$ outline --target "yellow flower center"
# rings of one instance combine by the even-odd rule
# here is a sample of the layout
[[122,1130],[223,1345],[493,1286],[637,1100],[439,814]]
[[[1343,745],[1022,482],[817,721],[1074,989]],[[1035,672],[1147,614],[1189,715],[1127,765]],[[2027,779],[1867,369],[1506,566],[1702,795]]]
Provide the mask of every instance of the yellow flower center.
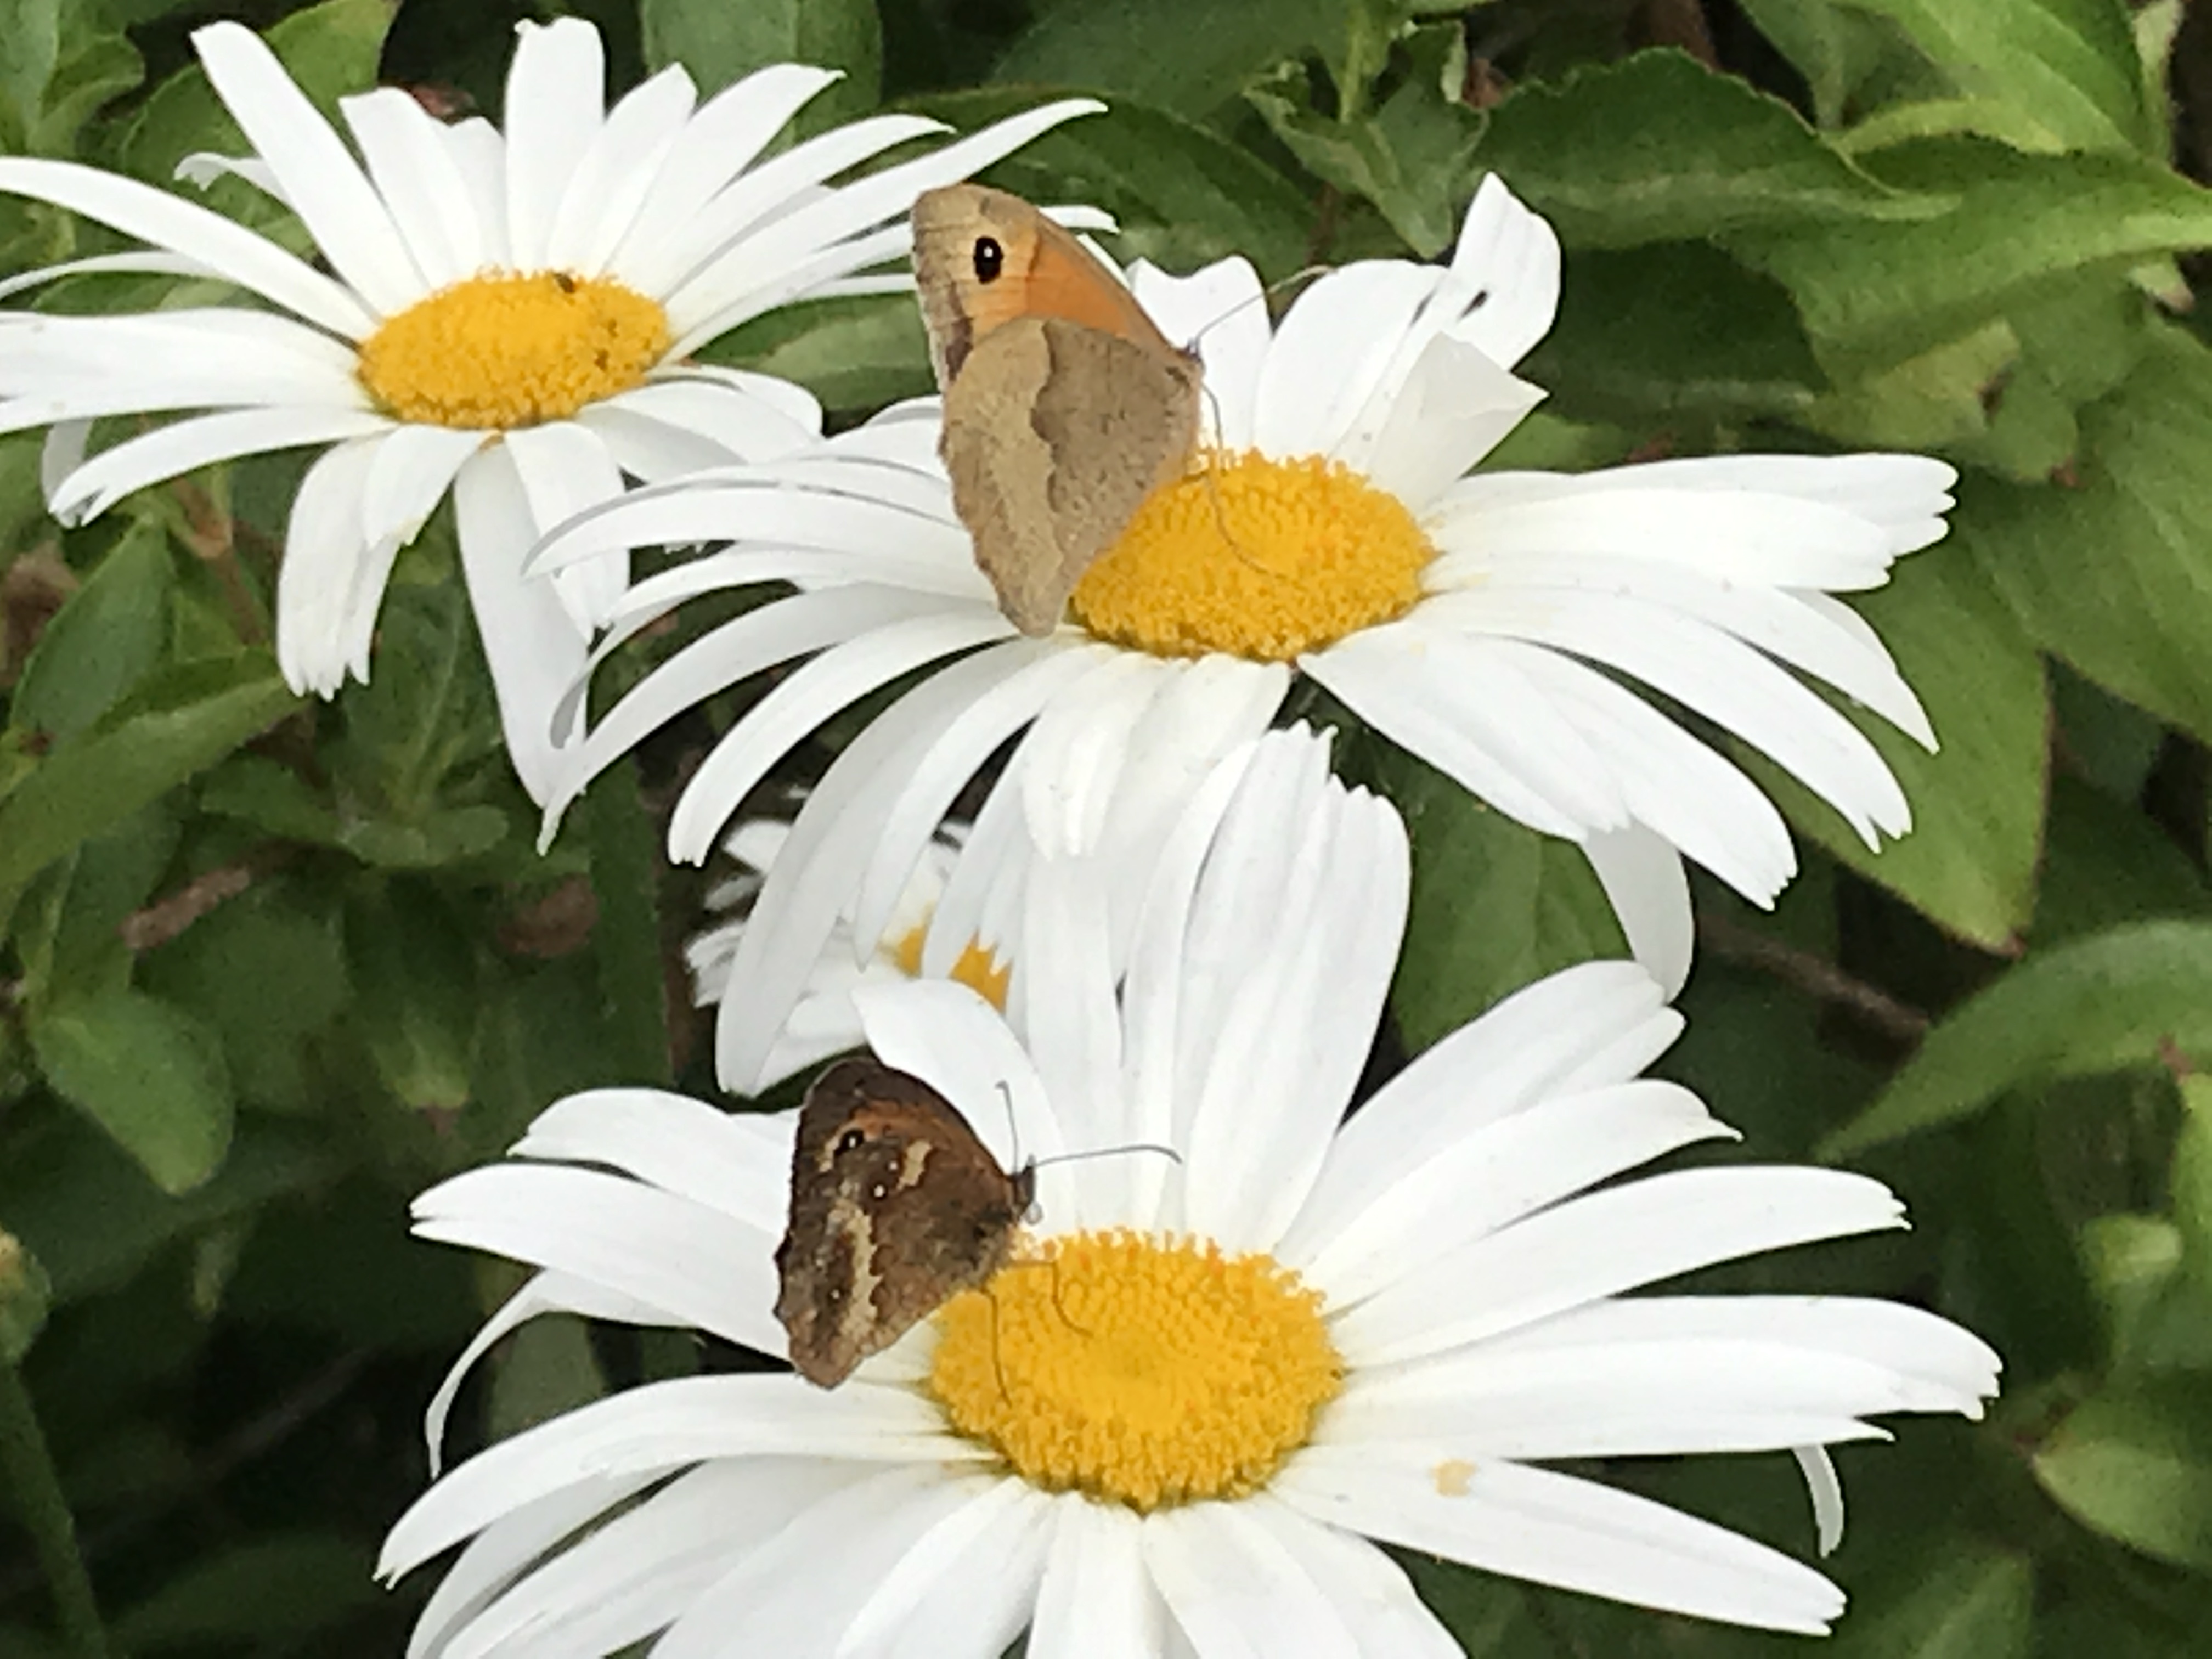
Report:
[[1318,458],[1279,462],[1248,451],[1236,455],[1210,454],[1200,469],[1150,497],[1120,538],[1084,575],[1070,601],[1076,621],[1101,638],[1158,656],[1195,656],[1218,651],[1253,659],[1285,661],[1406,613],[1421,597],[1419,574],[1435,552],[1407,507],[1347,467]]
[[[1011,966],[1001,965],[990,948],[972,939],[952,966],[948,977],[971,988],[1004,1012],[1011,977]],[[894,964],[908,977],[918,978],[922,975],[922,956],[928,926],[926,921],[899,938],[889,949]]]
[[590,404],[636,386],[672,343],[665,313],[659,304],[613,281],[540,271],[483,273],[435,292],[385,321],[360,348],[358,378],[382,410],[404,422],[473,429],[505,429],[569,417]]
[[1079,1491],[1146,1511],[1176,1504],[1245,1496],[1262,1487],[1288,1455],[1308,1440],[1318,1410],[1339,1392],[1343,1369],[1322,1320],[1320,1297],[1266,1255],[1224,1258],[1216,1246],[1118,1232],[1063,1236],[1000,1271],[982,1291],[957,1297],[943,1309],[930,1385],[957,1431],[994,1447],[1024,1480],[1048,1491]]

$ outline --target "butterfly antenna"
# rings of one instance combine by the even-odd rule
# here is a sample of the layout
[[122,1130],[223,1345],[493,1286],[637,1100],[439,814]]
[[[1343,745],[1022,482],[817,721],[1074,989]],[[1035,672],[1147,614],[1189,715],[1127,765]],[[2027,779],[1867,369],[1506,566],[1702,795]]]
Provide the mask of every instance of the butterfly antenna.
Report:
[[1179,1164],[1182,1162],[1181,1156],[1173,1147],[1156,1143],[1130,1143],[1125,1145],[1057,1154],[1049,1158],[1034,1160],[1030,1167],[1040,1169],[1060,1164],[1139,1152],[1150,1152],[1164,1156]]
[[988,1284],[977,1287],[985,1298],[988,1308],[991,1329],[991,1350],[994,1373],[1002,1401],[1011,1406],[1011,1395],[1003,1366],[1000,1337],[1000,1310],[997,1297]]
[[1314,264],[1306,266],[1239,301],[1210,319],[1194,333],[1186,348],[1193,349],[1206,333],[1256,305],[1263,305],[1286,288],[1330,271],[1334,267],[1326,264]]

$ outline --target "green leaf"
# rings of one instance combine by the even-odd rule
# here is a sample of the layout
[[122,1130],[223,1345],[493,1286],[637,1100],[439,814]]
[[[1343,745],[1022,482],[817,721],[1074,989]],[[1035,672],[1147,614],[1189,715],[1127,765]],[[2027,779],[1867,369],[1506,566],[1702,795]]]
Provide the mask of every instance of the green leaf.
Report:
[[1855,1607],[1825,1650],[1840,1659],[2004,1659],[2029,1652],[2034,1622],[2034,1575],[2029,1558],[2009,1552],[1995,1550],[1966,1537],[1952,1537],[1941,1550],[1923,1553],[1915,1582],[1876,1606]]
[[1853,598],[1856,608],[1892,649],[1906,681],[1920,696],[1942,747],[1933,754],[1877,718],[1861,722],[1901,782],[1914,819],[1910,833],[1872,853],[1833,810],[1765,761],[1749,757],[1750,769],[1800,826],[1847,865],[1900,896],[1954,933],[1994,952],[2010,952],[2033,911],[2047,781],[2049,705],[2040,658],[1970,563],[1941,544],[1899,563],[1886,587]]
[[1783,283],[1795,296],[1810,334],[1832,374],[1865,373],[1917,355],[2063,289],[2064,280],[2088,271],[2118,276],[2147,258],[2212,243],[2212,193],[2160,165],[2135,157],[2110,155],[2027,155],[1984,140],[1929,140],[1884,154],[1869,167],[1918,204],[1948,196],[1950,210],[1909,222],[1895,216],[1731,230],[1723,240],[1731,252]]
[[2212,352],[2175,328],[2156,330],[2133,374],[2117,393],[2082,410],[2079,482],[2034,486],[1980,484],[1963,491],[1956,519],[1963,542],[2038,643],[2107,689],[2208,740],[2212,738],[2212,548],[2200,531],[2212,518],[2212,474],[2203,463],[2212,449]]
[[835,298],[779,307],[722,337],[701,355],[712,361],[744,367],[805,386],[830,411],[868,411],[933,390],[926,338],[918,307],[911,295],[896,294]]
[[1486,121],[1458,97],[1465,70],[1460,23],[1419,30],[1408,46],[1413,70],[1377,109],[1341,118],[1311,107],[1310,77],[1302,62],[1288,63],[1267,82],[1247,90],[1246,97],[1292,153],[1316,176],[1372,204],[1418,256],[1431,258],[1452,244],[1479,176],[1473,155]]
[[797,117],[793,131],[803,135],[847,121],[874,110],[881,94],[883,37],[875,0],[749,0],[736,5],[726,0],[639,0],[639,20],[647,64],[655,69],[680,63],[708,94],[761,67],[793,61],[841,71],[844,78],[821,94]]
[[1818,125],[1830,129],[1842,124],[1847,102],[1894,48],[1891,30],[1847,5],[1826,0],[1742,0],[1743,10],[1757,28],[1804,78],[1812,94]]
[[[313,1140],[246,1120],[229,1156],[212,1179],[181,1197],[162,1193],[104,1136],[90,1130],[53,1133],[0,1161],[0,1213],[50,1273],[55,1304],[63,1307],[119,1288],[142,1270],[149,1258],[173,1242],[246,1215],[279,1195],[309,1189],[330,1179],[336,1162],[325,1133]],[[76,1130],[76,1119],[55,1119],[57,1129]]]
[[160,659],[167,639],[170,594],[174,579],[165,527],[155,514],[134,518],[95,570],[48,623],[25,668],[9,710],[9,726],[18,732],[39,732],[60,739],[73,738],[111,709]]
[[1966,95],[2006,105],[2041,131],[2046,149],[2132,150],[2148,147],[2154,126],[2144,106],[2142,72],[2127,7],[2118,0],[1852,0],[1862,10],[1892,20]]
[[[1085,202],[1115,214],[1122,226],[1114,250],[1125,262],[1141,255],[1178,271],[1229,255],[1243,255],[1268,278],[1287,276],[1307,262],[1311,214],[1304,195],[1284,177],[1243,148],[1177,116],[1118,100],[1107,112],[1076,120],[1048,132],[992,171],[1007,187],[1036,202]],[[967,131],[1036,104],[1040,93],[989,90],[918,100],[917,108]]]
[[418,882],[396,880],[359,893],[346,907],[345,940],[357,994],[353,1013],[386,1086],[410,1108],[456,1111],[471,1097],[470,1079],[478,1017],[476,967],[469,935],[434,889]]
[[219,1167],[230,1144],[234,1106],[218,1041],[200,1022],[173,1006],[127,988],[106,994],[32,1008],[29,1032],[40,1069],[55,1091],[108,1133],[166,1193],[182,1194],[199,1186]]
[[327,1030],[349,1001],[349,987],[337,929],[331,917],[308,910],[288,885],[264,884],[202,916],[179,936],[144,958],[145,987],[196,1015],[216,1034],[241,1100],[274,1109],[310,1112],[324,1106],[310,1059],[310,1042]]
[[2183,1123],[2176,1143],[2171,1176],[2173,1215],[2193,1283],[2203,1292],[2212,1292],[2212,1077],[2193,1075],[2182,1078],[2179,1087],[2184,1109]]
[[40,1262],[15,1236],[0,1227],[0,1366],[18,1366],[45,1323],[52,1299],[52,1284]]
[[[374,87],[386,34],[397,9],[397,0],[327,0],[292,13],[263,32],[264,40],[302,90],[326,117],[335,117],[338,97]],[[123,138],[121,159],[126,171],[167,185],[179,161],[193,152],[208,151],[234,156],[246,153],[243,135],[219,100],[204,71],[196,63],[170,76],[147,99]],[[258,205],[267,199],[250,191],[248,198]]]
[[44,763],[0,803],[0,917],[10,912],[25,884],[46,865],[217,761],[273,724],[298,704],[265,653],[249,653],[231,660],[170,669],[155,676],[106,720]]
[[2164,830],[2142,812],[2063,774],[2053,780],[2036,912],[2028,938],[2038,946],[2047,946],[2130,922],[2186,917],[2212,917],[2212,890],[2200,869]]
[[60,52],[62,0],[0,0],[0,115],[8,118],[0,132],[11,135],[17,145],[39,131],[47,84],[58,64]]
[[1595,957],[1626,954],[1626,946],[1602,890],[1579,847],[1528,830],[1474,799],[1464,788],[1376,737],[1362,743],[1358,770],[1393,801],[1406,821],[1413,845],[1413,878],[1408,921],[1390,1004],[1407,1048],[1417,1052],[1474,1018],[1511,991],[1567,965]]
[[1344,25],[1342,0],[1242,0],[1237,4],[1192,5],[1188,0],[1080,0],[1047,9],[1000,59],[992,77],[1001,83],[1081,87],[1139,100],[1187,117],[1205,117],[1236,95],[1248,78],[1284,59],[1332,44]]
[[1942,1021],[1863,1115],[1833,1133],[1819,1151],[1825,1159],[1852,1156],[1899,1137],[1972,1117],[2007,1091],[2037,1082],[2152,1066],[2171,1054],[2212,1053],[2212,924],[2160,921],[2123,927],[2039,953],[2014,968]]
[[592,1350],[589,1327],[584,1321],[564,1315],[535,1319],[517,1330],[495,1369],[490,1404],[490,1434],[494,1439],[506,1438],[605,1396],[608,1388]]
[[314,1532],[296,1532],[208,1550],[148,1598],[113,1620],[117,1641],[134,1655],[179,1648],[198,1650],[210,1647],[239,1653],[265,1650],[262,1644],[298,1642],[373,1608],[383,1597],[373,1577],[374,1552],[360,1540]]
[[2149,1378],[2106,1388],[2071,1413],[2036,1451],[2031,1466],[2039,1484],[2053,1500],[2086,1526],[2141,1551],[2200,1571],[2212,1570],[2212,1377]]
[[1784,290],[1705,244],[1661,244],[1629,251],[1582,253],[1565,267],[1559,317],[1551,332],[1518,372],[1552,393],[1546,407],[1556,412],[1644,423],[1755,415],[1802,416],[1825,383]]
[[1581,69],[1557,84],[1526,83],[1494,108],[1478,158],[1553,222],[1565,242],[1577,247],[1622,247],[1782,228],[1793,232],[1819,228],[1845,240],[1883,222],[1918,220],[1943,210],[1948,194],[1923,197],[1884,184],[1826,145],[1788,105],[1674,51],[1642,52],[1611,66]]

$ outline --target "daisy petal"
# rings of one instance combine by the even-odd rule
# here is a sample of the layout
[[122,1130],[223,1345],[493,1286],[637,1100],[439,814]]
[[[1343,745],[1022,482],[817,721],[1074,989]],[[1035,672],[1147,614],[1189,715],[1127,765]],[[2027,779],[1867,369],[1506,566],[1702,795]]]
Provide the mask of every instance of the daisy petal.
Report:
[[375,317],[353,293],[277,246],[221,215],[143,184],[73,162],[28,157],[0,157],[0,192],[43,200],[176,253],[346,339],[362,339],[375,327]]
[[[504,433],[501,443],[519,479],[533,526],[550,526],[623,495],[623,477],[604,442],[586,427],[576,422],[554,421]],[[553,577],[553,585],[580,638],[609,619],[628,584],[629,561],[620,554],[567,566]]]
[[228,411],[179,422],[121,442],[84,462],[66,477],[50,500],[51,511],[66,524],[82,524],[139,489],[220,461],[363,436],[388,428],[392,423],[381,415],[362,409],[307,410],[254,408]]
[[414,97],[396,88],[380,88],[340,100],[339,109],[366,162],[370,179],[383,199],[428,290],[434,291],[465,279],[491,263],[472,202],[470,185],[442,129]]
[[681,65],[671,64],[633,89],[617,103],[578,161],[548,236],[545,263],[555,268],[594,276],[604,272],[659,180],[659,170],[690,117],[696,97],[694,84]]
[[1695,925],[1684,860],[1671,844],[1641,824],[1632,823],[1622,829],[1592,832],[1583,839],[1583,848],[1637,961],[1652,973],[1670,1000],[1686,984],[1693,953]]
[[[1589,1194],[1425,1261],[1332,1325],[1340,1349],[1354,1364],[1377,1365],[1431,1354],[1512,1330],[1588,1302],[1723,1261],[1799,1243],[1901,1227],[1902,1208],[1885,1187],[1865,1177],[1817,1169],[1740,1166],[1678,1172]],[[1472,1282],[1502,1287],[1477,1307],[1455,1301],[1449,1286]]]
[[1052,1505],[1052,1528],[1027,1644],[1031,1659],[1158,1659],[1166,1652],[1167,1616],[1146,1568],[1144,1549],[1145,1522],[1122,1505],[1096,1503],[1079,1496],[1062,1496]]
[[1330,1597],[1306,1571],[1298,1556],[1255,1513],[1256,1505],[1207,1503],[1167,1509],[1148,1517],[1142,1534],[1147,1570],[1170,1613],[1202,1659],[1264,1653],[1291,1659],[1361,1659],[1361,1646]]
[[562,763],[553,718],[562,695],[579,677],[586,657],[584,635],[569,619],[549,583],[525,579],[522,562],[539,534],[511,455],[501,446],[479,452],[461,467],[455,482],[455,504],[464,572],[496,693],[508,753],[518,775],[534,799],[545,802],[559,785]]
[[1285,1501],[1316,1521],[1519,1578],[1648,1607],[1759,1627],[1819,1635],[1842,1610],[1844,1598],[1826,1577],[1765,1547],[1655,1503],[1570,1476],[1500,1461],[1440,1463],[1419,1451],[1364,1445],[1358,1449],[1312,1448],[1285,1469],[1274,1487]]
[[[781,1355],[783,1338],[769,1311],[777,1296],[773,1255],[782,1225],[763,1228],[711,1206],[595,1170],[501,1164],[476,1169],[434,1187],[416,1200],[416,1231],[421,1237],[483,1250],[579,1277],[763,1352]],[[716,1278],[698,1275],[691,1265],[708,1259],[725,1265]]]
[[296,493],[286,531],[285,554],[278,569],[276,647],[280,668],[293,690],[329,696],[336,692],[348,672],[349,641],[356,632],[353,611],[365,599],[372,617],[382,597],[381,564],[363,532],[363,501],[385,440],[365,438],[338,444],[310,465]]
[[274,171],[286,200],[339,275],[381,316],[404,308],[425,293],[424,278],[405,252],[407,246],[380,198],[346,147],[258,36],[237,23],[221,22],[195,31],[192,42],[215,89],[258,154]]
[[598,29],[577,18],[559,18],[546,26],[525,21],[517,26],[518,43],[509,70],[503,107],[507,156],[506,217],[509,261],[526,271],[547,267],[556,222],[581,161],[597,137],[604,120],[604,53]]
[[914,1540],[894,1566],[872,1589],[841,1638],[840,1651],[850,1654],[882,1652],[889,1659],[933,1659],[947,1655],[996,1659],[1019,1637],[1035,1601],[1054,1498],[1018,1480],[980,1478],[967,1483],[969,1499]]
[[1402,1569],[1368,1540],[1315,1522],[1267,1494],[1260,1494],[1247,1506],[1251,1516],[1297,1561],[1353,1635],[1362,1659],[1461,1659],[1462,1650],[1449,1632],[1421,1601]]
[[389,1534],[378,1566],[380,1577],[400,1576],[515,1509],[586,1481],[659,1474],[712,1458],[793,1456],[880,1463],[974,1462],[986,1455],[981,1449],[941,1431],[942,1414],[913,1394],[852,1381],[834,1393],[812,1388],[789,1375],[701,1376],[650,1384],[579,1408],[490,1447],[458,1467],[417,1499]]
[[731,1114],[687,1097],[651,1089],[598,1089],[568,1096],[539,1115],[509,1155],[544,1161],[595,1164],[620,1170],[649,1185],[715,1209],[768,1233],[781,1233],[786,1222],[789,1164],[795,1130],[793,1115]]

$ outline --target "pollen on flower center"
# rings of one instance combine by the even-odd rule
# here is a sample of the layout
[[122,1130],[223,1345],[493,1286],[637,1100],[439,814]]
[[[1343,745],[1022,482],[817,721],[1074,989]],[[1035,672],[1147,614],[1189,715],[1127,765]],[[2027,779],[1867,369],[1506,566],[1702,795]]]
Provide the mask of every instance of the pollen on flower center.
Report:
[[483,273],[440,290],[386,319],[359,348],[358,378],[380,408],[400,421],[471,429],[505,429],[569,417],[586,405],[637,386],[672,344],[666,314],[657,302],[611,280],[541,271]]
[[[993,950],[977,939],[970,939],[951,967],[948,977],[971,988],[1002,1012],[1006,1009],[1012,967],[1000,963]],[[926,921],[899,937],[888,949],[895,966],[909,977],[920,977],[928,925]]]
[[1048,1491],[1079,1491],[1146,1511],[1176,1504],[1248,1495],[1265,1485],[1288,1455],[1309,1439],[1317,1411],[1339,1392],[1343,1369],[1322,1320],[1320,1297],[1267,1255],[1224,1256],[1215,1246],[1117,1232],[1064,1236],[1001,1270],[982,1291],[957,1297],[943,1310],[930,1385],[957,1431],[994,1447],[1023,1478]]
[[1208,456],[1200,470],[1151,496],[1118,541],[1087,570],[1071,599],[1074,618],[1099,637],[1158,656],[1191,656],[1218,651],[1254,659],[1284,661],[1405,613],[1421,598],[1419,574],[1434,552],[1407,507],[1348,467],[1317,457],[1281,462],[1249,452]]

